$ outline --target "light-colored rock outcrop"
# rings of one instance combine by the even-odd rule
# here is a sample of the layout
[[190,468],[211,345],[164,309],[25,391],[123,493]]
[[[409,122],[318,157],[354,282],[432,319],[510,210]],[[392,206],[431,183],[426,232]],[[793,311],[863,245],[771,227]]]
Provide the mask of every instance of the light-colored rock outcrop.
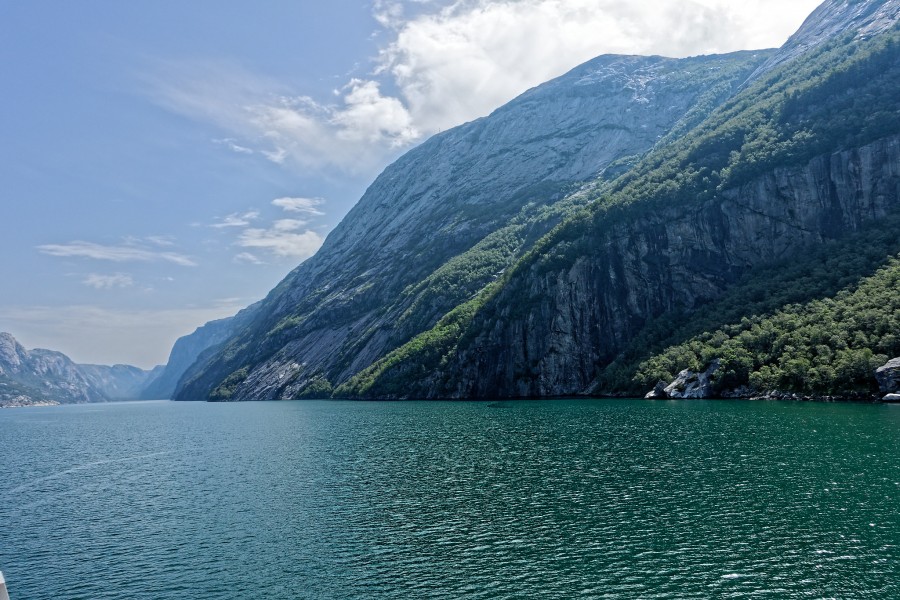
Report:
[[649,399],[706,399],[714,397],[713,382],[713,377],[719,367],[719,361],[715,360],[705,370],[699,373],[686,369],[681,371],[673,381],[660,389],[661,385],[657,385],[655,389],[645,396]]
[[875,377],[878,382],[881,392],[887,394],[892,394],[900,391],[900,357],[889,360],[885,365],[878,368],[875,372]]

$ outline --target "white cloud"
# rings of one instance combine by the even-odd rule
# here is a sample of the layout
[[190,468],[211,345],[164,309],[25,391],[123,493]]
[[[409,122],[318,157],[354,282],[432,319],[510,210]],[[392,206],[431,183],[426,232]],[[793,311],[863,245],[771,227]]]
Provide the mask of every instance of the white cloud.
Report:
[[119,273],[112,275],[92,274],[88,275],[81,283],[99,290],[130,287],[134,285],[134,281],[131,275]]
[[305,259],[313,255],[319,248],[324,240],[317,232],[310,230],[299,232],[295,224],[284,222],[293,220],[277,221],[272,228],[267,229],[257,228],[247,228],[239,235],[236,245],[246,248],[256,248],[263,249],[279,257],[289,257],[295,259]]
[[382,167],[402,149],[435,132],[487,114],[515,96],[598,55],[610,53],[682,56],[777,46],[784,42],[821,0],[653,0],[635,3],[618,0],[377,0],[374,6],[374,16],[383,29],[375,70],[364,78],[353,78],[335,92],[337,100],[320,101],[276,82],[228,65],[204,63],[168,65],[153,83],[158,101],[174,111],[214,123],[233,136],[220,141],[238,152],[257,153],[278,164],[307,171],[328,168],[360,175]]
[[245,227],[249,225],[255,220],[259,218],[260,214],[258,211],[249,211],[242,213],[234,213],[218,219],[215,223],[211,224],[210,227],[222,229],[236,227]]
[[323,203],[323,199],[316,199],[297,197],[285,197],[272,200],[272,205],[283,209],[288,212],[293,212],[302,213],[314,216],[323,216],[325,213],[315,208]]
[[658,54],[675,57],[778,46],[793,32],[820,0],[804,0],[788,3],[778,0],[750,0],[738,3],[728,0],[661,0],[642,2],[624,2],[616,0],[461,0],[434,12],[404,20],[398,8],[386,13],[386,3],[381,3],[381,12],[392,16],[382,20],[395,30],[394,40],[383,48],[380,57],[381,70],[392,76],[417,129],[432,132],[484,115],[522,92],[596,56],[608,53],[635,54]]
[[117,246],[104,245],[82,241],[74,241],[67,244],[47,244],[36,247],[42,253],[53,256],[86,258],[116,262],[168,262],[183,266],[198,266],[191,258],[182,254],[166,251],[157,251],[131,245]]
[[[295,259],[305,259],[314,254],[322,244],[323,238],[320,234],[309,228],[311,219],[325,215],[318,208],[324,201],[317,198],[291,197],[282,197],[271,201],[272,205],[292,214],[291,218],[276,219],[266,226],[252,226],[253,222],[260,220],[260,211],[250,211],[243,213],[235,213],[219,219],[212,227],[224,229],[229,228],[238,229],[234,245],[243,248],[263,250],[277,257]],[[247,251],[236,254],[233,258],[234,263],[259,265],[266,263],[256,254]]]
[[308,221],[296,219],[281,219],[275,221],[272,226],[273,230],[282,232],[291,231],[296,231],[308,224]]
[[275,98],[262,98],[256,103],[247,107],[249,122],[257,131],[257,136],[270,147],[262,153],[275,163],[282,164],[288,161],[307,170],[334,167],[351,172],[364,171],[379,163],[385,155],[420,138],[419,132],[413,127],[411,116],[399,99],[382,95],[378,82],[353,79],[339,93],[342,101],[338,104],[322,104],[307,96],[282,96]]

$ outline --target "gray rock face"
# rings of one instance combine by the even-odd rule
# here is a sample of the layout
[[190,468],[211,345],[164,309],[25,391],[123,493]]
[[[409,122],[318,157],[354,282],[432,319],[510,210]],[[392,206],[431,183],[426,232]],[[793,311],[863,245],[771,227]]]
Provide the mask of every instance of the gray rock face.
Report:
[[889,394],[900,392],[900,357],[889,360],[885,365],[878,368],[875,372],[875,377],[878,382],[881,392]]
[[149,372],[127,365],[103,366],[97,365],[78,365],[62,353],[43,349],[26,350],[9,333],[0,333],[0,405],[25,405],[67,403],[102,402],[117,399],[134,399],[145,382]]
[[22,362],[27,359],[27,354],[25,350],[10,333],[0,332],[0,373],[17,373],[21,368]]
[[891,403],[900,403],[900,394],[896,393],[892,393],[884,396],[881,400],[882,402]]
[[[801,168],[778,169],[736,189],[726,190],[713,199],[687,206],[674,206],[621,219],[604,229],[592,231],[581,243],[588,251],[571,265],[546,271],[538,265],[506,287],[491,302],[495,310],[484,310],[473,325],[476,335],[447,367],[419,389],[411,390],[410,395],[432,397],[555,396],[598,392],[591,385],[598,365],[607,365],[648,320],[674,309],[690,310],[717,296],[751,266],[789,257],[807,246],[843,235],[900,207],[900,137],[894,136],[860,148],[817,158]],[[445,388],[436,381],[455,382]]]
[[[319,374],[338,384],[434,323],[491,279],[483,279],[451,291],[447,288],[424,299],[417,286],[452,259],[507,224],[529,204],[550,205],[562,198],[568,187],[601,174],[617,160],[645,153],[673,128],[690,126],[728,97],[770,53],[758,52],[675,60],[657,57],[604,56],[589,62],[558,79],[531,90],[490,115],[431,138],[387,168],[327,240],[320,251],[290,274],[265,300],[250,331],[227,342],[228,350],[185,377],[185,386],[175,395],[182,399],[204,398],[230,374],[248,366],[248,376],[234,390],[234,398],[261,399],[295,397]],[[556,224],[549,220],[535,236]]]
[[668,399],[668,394],[666,393],[666,389],[669,385],[664,381],[658,381],[654,389],[647,393],[644,398],[647,399]]

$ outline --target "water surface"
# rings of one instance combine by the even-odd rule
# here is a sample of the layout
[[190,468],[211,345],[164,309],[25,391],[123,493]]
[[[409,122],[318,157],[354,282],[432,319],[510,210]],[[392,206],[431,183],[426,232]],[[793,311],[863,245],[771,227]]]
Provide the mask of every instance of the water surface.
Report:
[[756,402],[654,402],[610,400],[504,403],[379,403],[311,402],[224,404],[154,402],[1,410],[0,420],[0,563],[13,599],[450,598],[899,598],[900,588],[900,406]]

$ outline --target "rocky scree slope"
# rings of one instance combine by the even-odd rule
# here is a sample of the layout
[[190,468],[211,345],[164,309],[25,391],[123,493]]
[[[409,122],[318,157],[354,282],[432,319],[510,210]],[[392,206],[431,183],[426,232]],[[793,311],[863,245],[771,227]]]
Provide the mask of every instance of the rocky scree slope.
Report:
[[727,98],[771,54],[763,51],[675,60],[657,57],[604,56],[586,63],[567,74],[530,91],[486,117],[431,138],[386,169],[327,240],[320,251],[290,274],[261,304],[253,321],[212,354],[197,361],[182,377],[176,399],[254,400],[328,395],[339,385],[420,333],[433,327],[444,315],[494,279],[569,212],[590,199],[583,183],[592,191],[601,188],[668,136],[691,129]]

